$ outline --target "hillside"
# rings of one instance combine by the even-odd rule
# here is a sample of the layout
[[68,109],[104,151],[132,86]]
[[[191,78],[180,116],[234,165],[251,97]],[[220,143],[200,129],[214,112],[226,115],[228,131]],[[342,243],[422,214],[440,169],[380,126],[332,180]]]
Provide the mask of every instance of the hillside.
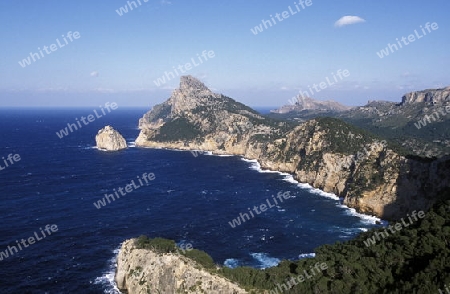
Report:
[[339,118],[347,122],[390,140],[403,149],[404,153],[428,158],[439,157],[450,154],[450,130],[448,126],[450,119],[450,87],[439,89],[431,89],[407,93],[401,99],[399,103],[384,101],[370,101],[365,105],[342,111],[334,111],[320,112],[289,106],[284,106],[270,115],[272,118],[301,121],[325,116]]

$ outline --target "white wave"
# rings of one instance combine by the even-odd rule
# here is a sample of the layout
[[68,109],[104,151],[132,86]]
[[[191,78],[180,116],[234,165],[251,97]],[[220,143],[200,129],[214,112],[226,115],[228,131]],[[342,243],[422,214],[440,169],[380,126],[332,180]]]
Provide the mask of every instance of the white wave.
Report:
[[183,151],[187,151],[191,153],[196,157],[199,155],[210,156],[214,155],[213,154],[211,151],[195,150],[181,150]]
[[131,142],[127,142],[127,147],[131,148],[135,148],[136,146],[136,145],[135,141],[129,141]]
[[250,255],[256,260],[257,260],[259,264],[258,268],[263,269],[270,267],[273,267],[278,265],[281,260],[277,258],[267,256],[269,255],[265,253],[251,253]]
[[317,255],[314,253],[305,253],[301,254],[297,257],[300,259],[311,258],[313,258]]
[[[244,158],[240,159],[246,162],[251,163],[250,168],[259,172],[264,173],[270,172],[273,173],[277,173],[284,176],[283,180],[292,184],[296,185],[300,188],[314,194],[331,199],[339,201],[342,201],[343,199],[332,193],[325,192],[319,189],[315,188],[310,185],[306,183],[301,183],[294,179],[292,175],[288,173],[268,170],[262,170],[260,165],[258,161]],[[344,208],[347,214],[359,217],[363,223],[370,224],[375,224],[380,223],[383,225],[387,225],[387,222],[382,220],[379,218],[374,216],[361,214],[362,213],[357,213],[355,209],[349,207],[344,205],[338,204],[338,207]]]
[[229,258],[231,259],[226,259],[224,263],[224,266],[231,268],[235,268],[239,266],[239,261],[237,259]]
[[290,175],[288,174],[283,172],[271,170],[263,170],[261,167],[260,163],[256,160],[252,159],[248,159],[241,157],[241,161],[242,160],[251,164],[250,165],[249,167],[250,169],[258,171],[260,173],[276,173],[282,175]]
[[257,160],[253,160],[242,158],[240,159],[246,162],[250,163],[250,164],[249,168],[253,170],[255,170],[259,172],[263,172],[263,171],[260,166],[260,165]]
[[114,257],[109,260],[108,269],[108,271],[104,273],[101,277],[97,277],[94,281],[94,284],[98,284],[103,286],[104,288],[104,293],[111,294],[121,294],[120,290],[117,287],[117,286],[115,282],[115,276],[117,265],[117,259],[120,249],[120,245],[117,249],[113,250],[114,256]]
[[246,162],[253,162],[257,163],[258,161],[255,159],[247,159],[242,157],[241,160],[245,161]]
[[344,205],[339,205],[339,207],[346,208],[345,213],[346,214],[351,216],[355,216],[360,218],[362,223],[367,224],[380,224],[384,226],[389,224],[387,223],[389,222],[380,219],[380,218],[374,216],[362,214],[357,212],[356,211],[354,208],[350,208]]
[[283,180],[290,183],[295,184],[299,184],[299,182],[294,179],[292,175],[288,174],[286,174]]
[[302,189],[306,190],[311,193],[314,194],[328,198],[339,201],[340,199],[338,196],[332,193],[325,192],[319,189],[315,188],[308,184],[304,183],[300,183],[296,185]]

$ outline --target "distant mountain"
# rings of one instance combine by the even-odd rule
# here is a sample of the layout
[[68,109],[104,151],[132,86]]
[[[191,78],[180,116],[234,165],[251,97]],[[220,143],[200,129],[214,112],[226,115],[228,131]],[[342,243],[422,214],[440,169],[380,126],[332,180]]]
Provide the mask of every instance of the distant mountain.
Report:
[[314,114],[323,113],[337,113],[348,110],[352,107],[345,106],[339,103],[331,100],[327,101],[322,101],[313,99],[309,97],[297,96],[296,98],[294,103],[289,105],[285,105],[280,108],[276,110],[270,111],[277,114],[296,113],[302,113],[310,115]]
[[[335,118],[322,118],[312,119],[304,123],[275,120],[261,115],[247,106],[221,94],[214,93],[198,80],[190,76],[182,76],[180,82],[180,87],[174,91],[169,99],[163,103],[155,106],[139,120],[141,132],[136,140],[136,146],[190,150],[207,150],[219,154],[232,154],[258,160],[263,168],[291,173],[299,181],[340,196],[346,205],[356,208],[359,212],[373,214],[386,219],[397,219],[414,210],[427,209],[433,204],[438,193],[449,186],[450,165],[445,158],[437,160],[424,160],[405,157],[385,142],[368,132]],[[375,106],[367,111],[379,111]],[[357,115],[366,111],[351,112]]]
[[391,140],[404,149],[404,152],[425,157],[439,157],[450,154],[450,131],[448,127],[450,120],[450,87],[417,91],[405,94],[399,103],[384,101],[369,101],[367,105],[355,107],[342,111],[330,109],[326,111],[319,108],[309,111],[307,107],[302,108],[300,105],[284,106],[277,111],[272,112],[269,116],[276,119],[283,119],[301,122],[318,117],[335,117]]

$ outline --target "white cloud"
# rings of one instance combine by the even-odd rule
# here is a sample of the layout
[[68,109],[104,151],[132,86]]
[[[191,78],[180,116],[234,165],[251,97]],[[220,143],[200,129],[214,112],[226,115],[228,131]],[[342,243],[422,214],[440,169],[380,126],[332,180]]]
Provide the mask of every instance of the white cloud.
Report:
[[358,16],[344,16],[335,22],[335,27],[343,27],[343,26],[355,24],[364,22],[366,21],[362,18]]
[[162,0],[160,1],[161,5],[170,5],[173,3],[170,1],[166,0]]
[[99,72],[98,71],[94,71],[90,73],[90,76],[93,77],[98,77],[99,76]]

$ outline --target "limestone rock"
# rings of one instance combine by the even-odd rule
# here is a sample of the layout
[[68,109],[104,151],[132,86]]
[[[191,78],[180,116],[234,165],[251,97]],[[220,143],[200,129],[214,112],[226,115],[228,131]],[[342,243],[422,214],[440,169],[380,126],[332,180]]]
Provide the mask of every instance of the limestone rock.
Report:
[[119,289],[130,294],[163,293],[184,293],[239,294],[248,293],[237,285],[226,279],[208,272],[195,262],[177,253],[169,253],[161,254],[148,249],[137,249],[134,244],[136,239],[132,239],[124,242],[122,245],[118,256],[115,280]]
[[96,144],[98,149],[109,151],[116,151],[127,148],[127,144],[126,141],[122,135],[112,127],[108,125],[101,129],[96,136]]

